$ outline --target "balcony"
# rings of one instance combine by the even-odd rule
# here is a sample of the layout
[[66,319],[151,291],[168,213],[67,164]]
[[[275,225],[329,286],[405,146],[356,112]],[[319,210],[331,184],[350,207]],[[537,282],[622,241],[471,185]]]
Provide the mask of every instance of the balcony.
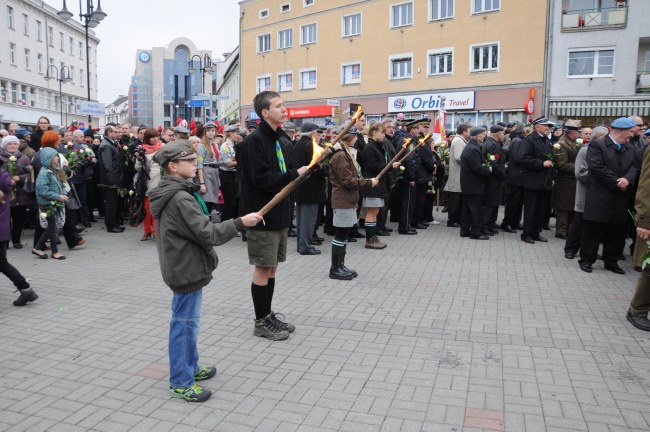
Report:
[[563,11],[562,16],[562,32],[618,29],[626,29],[628,9],[626,4],[615,8],[610,8],[583,10]]
[[637,71],[636,89],[636,93],[650,93],[650,71]]

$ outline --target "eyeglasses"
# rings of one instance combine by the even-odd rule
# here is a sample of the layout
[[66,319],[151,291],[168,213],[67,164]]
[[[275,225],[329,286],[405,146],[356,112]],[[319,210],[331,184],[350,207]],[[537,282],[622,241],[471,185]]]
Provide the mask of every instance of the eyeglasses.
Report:
[[637,127],[642,127],[640,128],[644,127],[644,124],[636,124]]

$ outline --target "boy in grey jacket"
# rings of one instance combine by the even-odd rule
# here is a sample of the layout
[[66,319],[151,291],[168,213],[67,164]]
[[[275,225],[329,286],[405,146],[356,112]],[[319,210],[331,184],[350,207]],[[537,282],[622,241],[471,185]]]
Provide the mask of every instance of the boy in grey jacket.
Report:
[[197,156],[193,151],[188,140],[178,140],[167,144],[156,153],[154,159],[165,173],[157,187],[148,192],[152,214],[157,221],[158,231],[157,248],[163,280],[173,290],[172,309],[169,338],[170,380],[170,393],[173,397],[182,398],[190,402],[203,402],[211,397],[211,391],[200,387],[194,382],[211,378],[216,374],[216,368],[199,366],[197,343],[201,306],[202,290],[212,279],[212,273],[218,265],[218,259],[213,247],[225,243],[236,236],[239,231],[257,224],[262,218],[259,214],[253,213],[217,224],[212,223],[208,217],[208,208],[198,194],[199,186],[189,181],[196,176]]

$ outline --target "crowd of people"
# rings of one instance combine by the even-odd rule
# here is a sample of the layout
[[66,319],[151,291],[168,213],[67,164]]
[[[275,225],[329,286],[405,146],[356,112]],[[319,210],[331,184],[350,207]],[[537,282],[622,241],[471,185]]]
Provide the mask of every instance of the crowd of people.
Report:
[[[39,298],[21,274],[7,260],[7,247],[21,248],[24,229],[35,229],[32,253],[40,259],[66,259],[58,247],[62,233],[69,250],[85,244],[82,232],[103,217],[107,233],[124,233],[125,223],[143,227],[141,241],[155,240],[164,280],[174,293],[170,331],[170,394],[192,402],[206,400],[211,393],[194,382],[214,376],[215,368],[199,366],[196,345],[202,288],[210,282],[218,261],[212,247],[238,237],[246,241],[250,263],[254,268],[250,288],[255,316],[253,334],[276,341],[287,339],[296,327],[272,309],[278,264],[286,260],[289,237],[295,237],[295,250],[301,255],[321,255],[319,229],[332,237],[329,278],[349,281],[361,275],[346,265],[347,243],[365,239],[365,248],[378,251],[389,247],[391,234],[411,236],[440,223],[433,218],[435,206],[447,214],[446,227],[459,230],[459,237],[485,241],[496,235],[518,234],[526,244],[549,241],[541,235],[555,216],[555,236],[564,241],[564,255],[568,260],[579,256],[578,269],[591,274],[595,261],[602,258],[605,269],[621,275],[626,239],[631,238],[635,269],[641,271],[646,258],[650,224],[646,227],[644,193],[650,194],[650,169],[643,162],[646,146],[645,125],[640,117],[620,118],[607,125],[587,127],[572,119],[559,126],[542,116],[527,125],[497,123],[484,128],[460,123],[455,131],[443,129],[432,135],[433,124],[429,118],[367,123],[363,116],[338,127],[326,127],[305,121],[299,128],[288,120],[280,94],[266,91],[255,96],[254,109],[261,120],[222,125],[212,122],[200,124],[179,119],[177,128],[107,124],[101,138],[93,129],[74,124],[55,132],[46,117],[41,117],[33,134],[15,124],[0,132],[0,191],[5,195],[0,207],[0,270],[10,278],[21,294],[14,304],[19,307]],[[647,277],[643,271],[627,319],[638,328],[649,331]],[[264,214],[259,211],[283,188],[301,176],[302,185]],[[328,161],[312,167],[315,152],[331,151]],[[397,222],[395,233],[386,222]],[[506,206],[499,224],[499,207]]]

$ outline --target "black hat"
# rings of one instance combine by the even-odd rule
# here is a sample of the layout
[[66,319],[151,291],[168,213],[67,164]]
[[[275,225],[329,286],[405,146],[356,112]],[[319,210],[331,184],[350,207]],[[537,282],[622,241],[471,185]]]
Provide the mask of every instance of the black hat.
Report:
[[505,128],[507,127],[507,124],[503,122],[498,122],[497,125],[502,127]]
[[257,128],[259,123],[258,122],[257,120],[247,120],[246,123],[246,129],[255,128],[255,129]]
[[305,122],[307,123],[303,123],[300,129],[301,133],[309,133],[314,131],[318,131],[320,133],[324,132],[322,130],[317,124],[309,122]]
[[472,127],[470,130],[470,136],[473,137],[474,137],[486,131],[486,129],[482,127]]
[[173,161],[180,160],[198,159],[198,155],[193,150],[189,140],[182,139],[167,143],[156,152],[153,158],[161,167],[166,167],[166,165]]
[[423,118],[425,119],[420,119],[414,120],[410,122],[405,125],[408,131],[409,129],[415,128],[421,125],[426,126],[428,126],[430,122],[430,119],[429,119]]
[[490,133],[497,133],[502,132],[506,129],[500,125],[499,124],[495,125],[492,125],[490,128]]

